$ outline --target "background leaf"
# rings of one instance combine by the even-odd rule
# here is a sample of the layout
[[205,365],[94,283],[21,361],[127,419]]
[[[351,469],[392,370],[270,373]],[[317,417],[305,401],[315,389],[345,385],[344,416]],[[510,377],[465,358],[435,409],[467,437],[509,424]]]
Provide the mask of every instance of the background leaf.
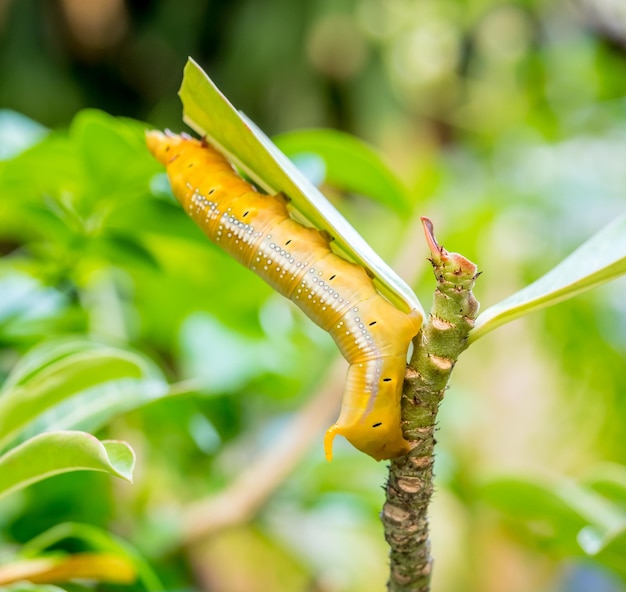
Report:
[[[145,401],[164,395],[167,391],[167,387],[157,370],[142,356],[114,348],[81,343],[61,342],[56,348],[54,344],[45,344],[43,351],[36,350],[26,357],[18,368],[14,377],[9,376],[8,386],[0,392],[0,443],[6,444],[31,422],[48,410],[71,398],[81,394],[84,400],[76,402],[62,408],[63,421],[68,421],[75,426],[91,418],[98,424],[97,416],[104,414],[105,421],[119,411],[119,407],[138,405]],[[130,391],[137,397],[129,399],[124,395]],[[43,423],[48,427],[54,423],[47,418]]]
[[558,303],[620,276],[626,273],[626,215],[610,224],[595,235],[544,276],[515,294],[482,312],[477,318],[475,327],[470,334],[470,342],[474,341],[499,326],[529,313]]
[[126,444],[122,442],[107,441],[101,442],[88,433],[67,431],[45,433],[30,439],[0,457],[0,498],[43,479],[66,472],[81,470],[101,471],[131,481],[135,458],[132,449]]
[[410,210],[406,190],[377,153],[368,145],[349,134],[329,129],[315,129],[313,130],[301,130],[285,133],[273,138],[275,145],[292,160],[300,156],[312,153],[321,157],[325,164],[326,182],[342,190],[371,197],[381,204],[405,216]]

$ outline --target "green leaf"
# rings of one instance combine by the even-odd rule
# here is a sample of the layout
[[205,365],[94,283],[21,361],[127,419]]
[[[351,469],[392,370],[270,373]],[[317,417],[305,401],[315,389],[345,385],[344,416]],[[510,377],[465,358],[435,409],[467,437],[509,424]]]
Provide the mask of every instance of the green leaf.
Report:
[[582,481],[584,485],[603,495],[606,498],[621,506],[626,515],[626,467],[616,463],[605,462],[593,467],[585,476]]
[[566,479],[552,479],[512,477],[501,476],[490,480],[484,485],[482,491],[484,499],[516,521],[522,521],[541,538],[554,543],[565,552],[579,555],[581,550],[588,554],[595,554],[615,536],[626,528],[626,514],[621,508],[590,488]]
[[101,195],[107,195],[119,193],[121,198],[127,199],[133,191],[142,190],[151,177],[160,168],[145,154],[143,127],[140,123],[116,118],[97,110],[87,109],[80,112],[73,120],[70,129],[70,135],[76,146],[91,188]]
[[39,204],[42,200],[42,196],[80,195],[87,181],[74,144],[70,141],[65,133],[55,131],[46,136],[42,141],[8,161],[0,171],[0,205],[4,209],[23,209],[26,204],[33,203]]
[[281,192],[290,198],[294,207],[315,227],[326,230],[334,239],[333,247],[366,268],[374,279],[378,289],[396,305],[403,309],[423,311],[418,299],[410,288],[378,255],[345,219],[334,208],[315,186],[311,184],[290,160],[252,122],[236,111],[210,79],[193,60],[189,59],[185,67],[183,81],[179,94],[183,103],[185,122],[200,134],[206,136],[230,161],[234,163],[261,187],[270,194]]
[[407,214],[409,210],[409,203],[406,190],[377,153],[365,143],[346,133],[328,129],[313,129],[296,131],[283,134],[273,138],[276,146],[292,159],[305,154],[313,153],[323,158],[326,170],[326,182],[343,190],[371,197],[383,205],[392,209],[400,214]]
[[[0,394],[0,448],[5,446],[28,424],[47,410],[76,395],[87,392],[94,387],[113,384],[122,379],[160,379],[155,374],[154,367],[148,363],[146,359],[130,352],[104,346],[94,347],[90,344],[81,348],[80,344],[60,342],[58,351],[48,343],[44,351],[48,354],[48,358],[37,350],[27,355],[25,361],[16,369],[17,377],[11,375],[7,381],[8,386]],[[78,418],[93,417],[103,410],[99,407],[82,406],[78,413]],[[151,384],[142,398],[155,398],[154,388]],[[38,360],[40,367],[34,367],[32,359]],[[112,398],[119,400],[119,391]],[[108,402],[107,397],[102,398]]]
[[610,529],[619,521],[622,515],[620,510],[600,495],[581,485],[566,479],[552,479],[529,477],[513,477],[501,476],[488,481],[482,490],[486,498],[512,516],[524,519],[543,517],[553,520],[566,520],[581,526],[591,524],[598,527]]
[[0,498],[43,479],[66,472],[81,470],[91,470],[105,472],[131,482],[135,459],[134,452],[126,443],[115,441],[100,441],[88,433],[67,431],[45,433],[30,439],[0,457]]
[[103,258],[108,262],[112,264],[132,264],[154,270],[159,270],[159,264],[153,254],[148,250],[137,236],[129,236],[115,232],[109,231],[106,235],[93,239],[88,245],[88,253],[91,255],[97,255]]
[[20,439],[26,438],[45,431],[77,429],[91,432],[95,432],[110,422],[113,418],[170,395],[171,391],[164,379],[153,378],[143,379],[122,379],[108,382],[86,390],[62,402],[38,417],[21,433]]
[[529,313],[555,304],[616,278],[626,273],[626,215],[615,221],[601,230],[549,272],[533,283],[515,294],[486,310],[478,316],[475,327],[470,334],[470,342],[475,341],[497,327]]
[[23,384],[33,377],[37,372],[40,372],[52,364],[70,355],[82,352],[94,350],[98,348],[98,344],[86,340],[76,339],[70,339],[66,340],[54,340],[46,341],[39,345],[33,348],[20,358],[13,368],[3,385],[1,393],[15,387]]

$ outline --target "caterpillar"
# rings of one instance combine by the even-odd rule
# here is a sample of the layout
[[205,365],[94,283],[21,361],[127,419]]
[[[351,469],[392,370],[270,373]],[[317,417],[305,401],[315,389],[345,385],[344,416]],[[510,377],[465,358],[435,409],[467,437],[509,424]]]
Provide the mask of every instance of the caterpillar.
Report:
[[149,130],[146,140],[148,148],[165,167],[175,196],[187,213],[213,242],[258,275],[277,291],[291,300],[316,324],[330,333],[349,365],[339,418],[326,432],[324,440],[325,457],[330,461],[332,457],[332,444],[336,435],[342,435],[354,446],[377,460],[387,459],[406,454],[410,448],[401,431],[400,402],[409,344],[421,327],[422,311],[402,312],[379,294],[364,268],[337,255],[330,248],[330,237],[322,231],[302,225],[290,217],[283,194],[266,195],[239,176],[224,156],[205,142],[186,136]]

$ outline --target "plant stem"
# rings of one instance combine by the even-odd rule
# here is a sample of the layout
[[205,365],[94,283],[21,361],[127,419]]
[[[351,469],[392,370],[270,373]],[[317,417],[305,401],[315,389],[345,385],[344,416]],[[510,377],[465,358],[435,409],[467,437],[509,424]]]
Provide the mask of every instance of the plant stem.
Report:
[[427,512],[433,489],[434,433],[438,408],[441,402],[453,368],[459,355],[467,346],[468,336],[478,312],[478,303],[471,292],[477,275],[477,267],[463,256],[448,252],[437,244],[430,219],[422,218],[437,284],[433,304],[429,318],[414,341],[415,348],[407,373],[402,400],[403,435],[413,445],[410,454],[392,460],[386,490],[386,499],[382,514],[386,540],[390,546],[390,576],[388,584],[388,592],[429,592],[432,567]]

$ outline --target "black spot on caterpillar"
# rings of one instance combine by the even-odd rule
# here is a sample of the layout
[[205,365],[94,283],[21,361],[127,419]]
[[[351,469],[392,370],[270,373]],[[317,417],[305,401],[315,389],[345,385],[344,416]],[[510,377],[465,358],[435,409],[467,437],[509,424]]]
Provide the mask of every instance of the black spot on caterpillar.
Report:
[[330,333],[349,365],[340,415],[337,421],[325,434],[325,452],[328,459],[332,459],[332,442],[336,434],[344,435],[356,448],[379,460],[407,454],[410,445],[403,438],[400,423],[400,400],[409,343],[421,328],[422,314],[417,309],[408,314],[399,310],[377,292],[367,270],[331,252],[329,243],[332,238],[325,232],[303,226],[289,216],[284,196],[263,194],[238,176],[227,160],[205,142],[171,134],[150,131],[147,135],[148,148],[166,167],[174,194],[190,216],[210,239],[292,301],[315,323]]

